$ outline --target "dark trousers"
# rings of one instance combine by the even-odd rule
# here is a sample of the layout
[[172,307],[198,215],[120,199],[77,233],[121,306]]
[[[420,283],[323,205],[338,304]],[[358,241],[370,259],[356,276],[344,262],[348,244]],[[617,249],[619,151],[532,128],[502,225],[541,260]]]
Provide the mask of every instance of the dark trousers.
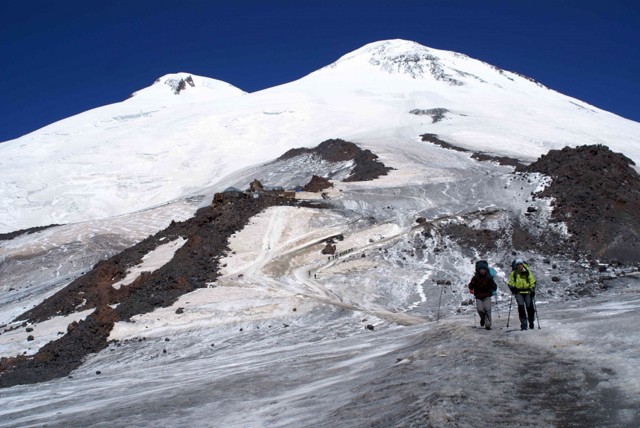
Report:
[[527,327],[527,317],[528,319],[530,328],[533,328],[535,317],[535,312],[532,298],[530,294],[514,294],[518,305],[519,320],[520,318],[521,328],[526,329]]

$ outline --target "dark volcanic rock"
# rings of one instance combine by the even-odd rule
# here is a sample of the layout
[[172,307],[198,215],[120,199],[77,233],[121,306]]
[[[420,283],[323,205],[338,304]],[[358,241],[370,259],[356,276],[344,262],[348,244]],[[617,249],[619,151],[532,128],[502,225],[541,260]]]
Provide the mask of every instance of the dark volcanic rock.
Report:
[[550,176],[553,181],[539,196],[555,198],[553,215],[556,220],[565,222],[578,250],[600,259],[627,262],[640,262],[640,177],[630,165],[635,165],[630,159],[601,145],[593,145],[551,151],[525,169],[529,172],[537,172]]
[[264,188],[262,184],[259,180],[255,179],[250,184],[250,186],[249,190],[253,192],[263,192],[264,190]]
[[442,140],[435,134],[430,134],[428,133],[421,135],[422,141],[429,142],[436,145],[440,146],[440,147],[456,151],[465,152],[469,152],[471,151],[454,145],[449,143]]
[[[471,157],[480,161],[492,161],[502,165],[515,167],[517,170],[521,170],[526,166],[520,160],[504,156],[496,156],[481,152],[474,152]],[[422,141],[428,142],[447,149],[463,152],[472,152],[469,150],[441,140],[436,134],[421,134]]]
[[475,152],[471,157],[474,159],[481,161],[490,161],[495,162],[501,165],[508,166],[512,166],[516,168],[516,170],[521,170],[526,167],[522,162],[517,159],[512,158],[504,156],[498,156],[490,155],[486,153],[482,152]]
[[368,150],[363,150],[358,153],[354,159],[355,163],[350,176],[343,180],[344,182],[366,181],[370,181],[388,173],[393,168],[387,167],[376,159],[379,157]]
[[361,149],[353,143],[338,139],[331,139],[323,142],[313,149],[299,148],[291,149],[277,159],[280,160],[286,160],[304,154],[317,154],[323,159],[329,162],[340,162],[342,161],[353,160]]
[[442,233],[457,242],[464,247],[473,248],[485,252],[496,249],[502,236],[501,232],[484,229],[472,229],[465,225],[451,223],[442,228]]
[[323,190],[328,188],[333,187],[333,184],[327,179],[320,177],[316,175],[313,175],[309,183],[306,184],[303,188],[304,191],[311,192],[319,192]]
[[[37,323],[58,315],[64,315],[83,310],[96,308],[95,312],[82,321],[70,324],[65,335],[41,348],[34,356],[19,356],[0,360],[0,387],[45,381],[66,375],[79,366],[87,354],[97,352],[106,347],[110,332],[115,322],[129,320],[132,316],[152,311],[156,308],[170,306],[182,295],[198,288],[203,288],[218,278],[219,259],[228,251],[228,240],[231,235],[244,227],[250,218],[268,207],[276,205],[303,205],[321,208],[321,205],[273,195],[263,195],[259,198],[232,199],[223,204],[201,208],[193,218],[180,223],[172,222],[168,228],[124,251],[95,265],[93,270],[78,278],[66,287],[37,306],[21,315],[17,319]],[[127,270],[141,262],[142,257],[162,244],[173,240],[182,237],[188,241],[177,251],[169,262],[154,272],[142,274],[131,284],[115,289],[112,285],[126,276]],[[108,305],[118,305],[114,310]]]
[[331,244],[332,243],[327,243],[326,245],[321,252],[321,253],[326,255],[329,254],[334,254],[336,250],[336,246]]
[[23,229],[8,233],[0,234],[0,241],[5,240],[10,240],[21,235],[34,233],[51,227],[59,226],[59,224],[50,224],[52,225],[34,227],[26,229]]
[[331,139],[323,142],[315,148],[311,149],[301,148],[291,149],[277,159],[284,160],[307,154],[314,154],[329,162],[341,162],[350,160],[354,160],[354,166],[349,177],[343,181],[367,181],[375,179],[386,174],[394,168],[387,167],[382,163],[377,160],[378,156],[374,154],[369,150],[362,150],[356,144],[339,139]]
[[69,375],[75,369],[82,364],[87,354],[97,352],[107,347],[107,340],[116,319],[114,311],[108,306],[103,306],[84,320],[79,322],[65,335],[59,339],[49,343],[40,349],[36,355],[31,357],[21,356],[13,358],[1,358],[0,363],[0,387],[8,387],[20,384],[37,383]]
[[434,108],[432,109],[414,109],[408,112],[411,114],[418,115],[418,116],[425,115],[432,117],[432,123],[436,123],[444,119],[446,115],[449,111],[444,108]]

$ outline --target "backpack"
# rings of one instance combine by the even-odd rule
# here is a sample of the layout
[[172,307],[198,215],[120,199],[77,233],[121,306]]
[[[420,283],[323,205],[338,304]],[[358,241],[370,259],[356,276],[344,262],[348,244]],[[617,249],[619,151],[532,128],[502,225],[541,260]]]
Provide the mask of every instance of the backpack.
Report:
[[[495,277],[496,273],[495,269],[489,266],[489,263],[485,260],[481,260],[476,262],[475,267],[475,272],[478,273],[480,269],[484,268],[488,273],[491,278]],[[492,295],[497,296],[497,290],[494,290],[492,294]]]
[[496,272],[493,268],[489,266],[489,263],[485,260],[481,260],[476,262],[475,267],[475,272],[478,273],[480,269],[484,268],[489,274],[492,278],[495,276]]

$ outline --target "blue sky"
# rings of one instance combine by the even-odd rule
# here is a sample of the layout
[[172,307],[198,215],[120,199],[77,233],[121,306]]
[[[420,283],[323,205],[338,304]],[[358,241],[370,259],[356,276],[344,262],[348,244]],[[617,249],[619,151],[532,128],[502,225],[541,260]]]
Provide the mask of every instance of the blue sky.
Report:
[[507,70],[527,75],[551,88],[627,118],[640,122],[640,2],[636,0],[535,0],[400,0],[386,1],[324,0],[272,1],[136,0],[68,1],[0,0],[0,77],[4,87],[0,94],[0,142],[12,139],[82,111],[123,100],[164,74],[184,71],[225,81],[250,92],[295,80],[330,63],[345,54],[373,41],[398,38],[412,40],[429,47],[460,52]]

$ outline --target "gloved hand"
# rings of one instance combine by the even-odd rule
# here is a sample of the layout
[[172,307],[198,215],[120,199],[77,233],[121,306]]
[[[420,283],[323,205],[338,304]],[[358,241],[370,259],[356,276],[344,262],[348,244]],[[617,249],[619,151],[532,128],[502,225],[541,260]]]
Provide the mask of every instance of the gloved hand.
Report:
[[513,295],[517,294],[516,293],[516,291],[515,287],[509,287],[510,290]]
[[469,292],[472,294],[474,294],[474,290],[473,289],[469,289]]
[[535,298],[535,289],[532,289],[530,293],[532,299]]

